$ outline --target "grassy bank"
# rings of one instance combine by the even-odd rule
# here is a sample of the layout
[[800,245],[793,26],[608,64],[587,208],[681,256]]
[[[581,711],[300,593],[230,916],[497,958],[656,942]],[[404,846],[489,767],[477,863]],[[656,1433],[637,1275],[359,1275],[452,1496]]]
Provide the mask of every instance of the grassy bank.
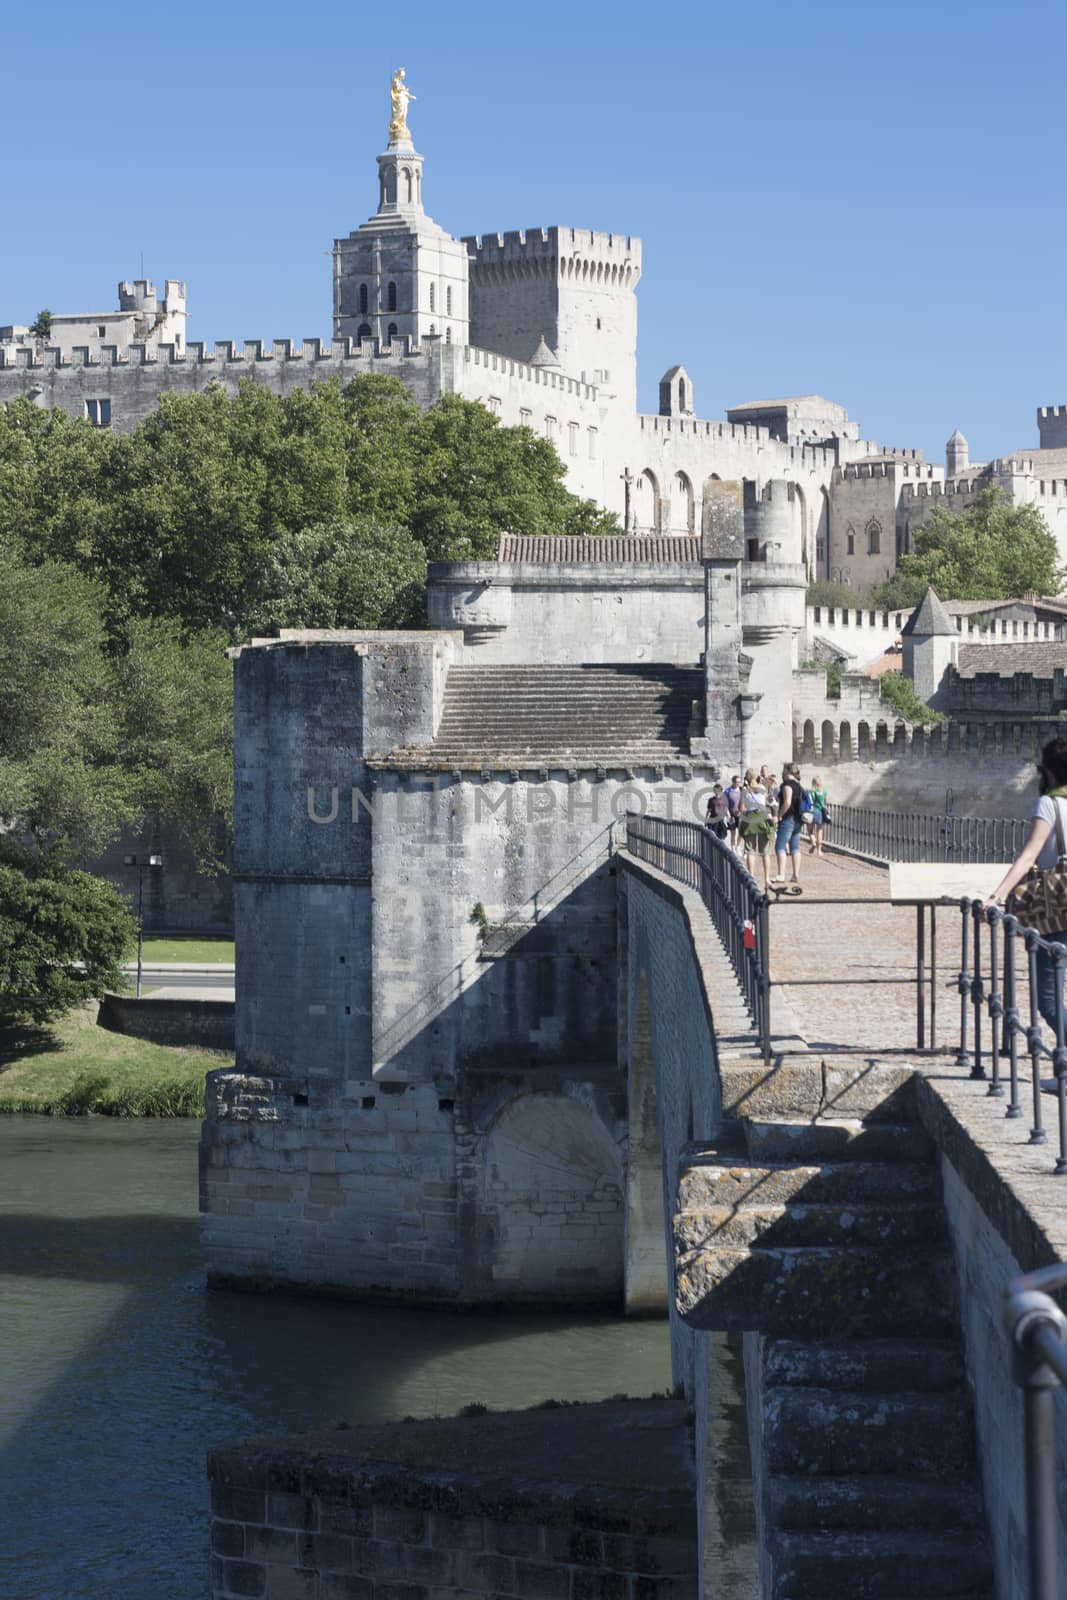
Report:
[[234,963],[234,941],[221,938],[207,938],[188,935],[170,935],[172,936],[144,938],[143,957],[145,964],[156,962],[182,962],[198,964]]
[[204,1113],[205,1072],[227,1064],[224,1057],[193,1049],[164,1046],[106,1031],[77,1013],[60,1022],[39,1028],[0,1030],[0,1113],[31,1112],[59,1115],[95,1113],[118,1116],[199,1117]]

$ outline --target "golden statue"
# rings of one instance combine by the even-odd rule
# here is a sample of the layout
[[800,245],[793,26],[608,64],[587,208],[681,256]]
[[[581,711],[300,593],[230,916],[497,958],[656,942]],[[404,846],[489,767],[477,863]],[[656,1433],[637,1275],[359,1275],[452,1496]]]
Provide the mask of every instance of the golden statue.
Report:
[[409,101],[416,98],[407,85],[405,79],[405,70],[401,67],[394,75],[391,82],[391,101],[392,115],[389,127],[389,143],[410,142],[411,137],[407,122],[407,113]]

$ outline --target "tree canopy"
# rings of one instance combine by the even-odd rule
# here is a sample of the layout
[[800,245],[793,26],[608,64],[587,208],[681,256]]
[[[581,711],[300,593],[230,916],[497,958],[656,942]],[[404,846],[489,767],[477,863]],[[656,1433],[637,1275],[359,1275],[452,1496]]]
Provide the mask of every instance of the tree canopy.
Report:
[[132,914],[118,890],[104,879],[72,869],[53,853],[32,854],[0,838],[0,1019],[4,1022],[28,1016],[40,1021],[55,1017],[77,1003],[122,985],[122,963],[136,943],[136,928]]
[[1030,591],[1045,595],[1058,593],[1065,574],[1059,569],[1057,543],[1036,506],[1014,506],[994,487],[981,490],[963,513],[955,513],[938,503],[929,520],[915,534],[913,551],[903,557],[894,573],[872,589],[871,604],[884,609],[898,609],[917,605],[928,587],[933,587],[941,599],[999,599],[1015,597]]

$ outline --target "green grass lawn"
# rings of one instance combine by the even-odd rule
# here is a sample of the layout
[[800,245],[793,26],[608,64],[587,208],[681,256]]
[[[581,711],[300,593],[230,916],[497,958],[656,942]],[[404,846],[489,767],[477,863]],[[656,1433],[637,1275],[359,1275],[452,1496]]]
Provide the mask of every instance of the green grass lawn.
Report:
[[221,938],[204,938],[191,935],[173,935],[162,938],[145,938],[143,948],[143,962],[185,962],[197,964],[222,963],[232,964],[234,960],[234,941]]
[[190,1048],[168,1047],[111,1032],[75,1013],[61,1021],[47,1026],[0,1030],[0,1113],[31,1112],[65,1115],[93,1112],[121,1116],[203,1116],[206,1072],[227,1064],[225,1057]]

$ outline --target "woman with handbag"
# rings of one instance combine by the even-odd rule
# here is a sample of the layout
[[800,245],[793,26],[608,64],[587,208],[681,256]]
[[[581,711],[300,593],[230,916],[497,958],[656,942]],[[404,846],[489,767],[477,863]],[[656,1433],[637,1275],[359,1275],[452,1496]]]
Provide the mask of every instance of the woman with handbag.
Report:
[[[1067,946],[1067,738],[1057,737],[1044,745],[1038,767],[1041,793],[1035,807],[1028,837],[1018,855],[984,907],[1002,907],[1012,891],[1017,890],[1015,914],[1024,925],[1035,928],[1045,943]],[[1056,965],[1051,955],[1041,948],[1037,949],[1038,1010],[1043,1019],[1055,1031],[1057,1010]]]

